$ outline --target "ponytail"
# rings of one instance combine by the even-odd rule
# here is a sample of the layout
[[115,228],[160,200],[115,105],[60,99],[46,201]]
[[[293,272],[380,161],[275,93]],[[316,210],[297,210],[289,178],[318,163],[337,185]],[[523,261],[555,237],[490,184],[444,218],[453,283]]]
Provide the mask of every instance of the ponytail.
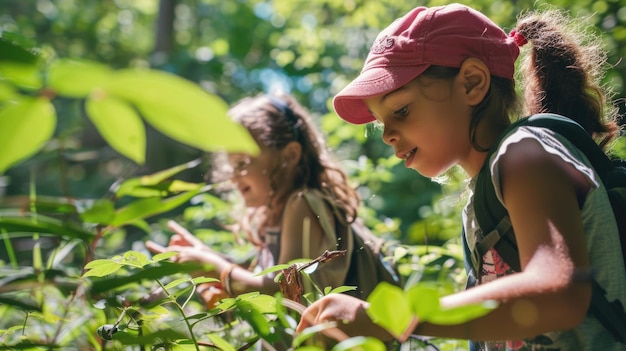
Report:
[[521,18],[514,31],[522,35],[531,45],[530,51],[526,56],[521,68],[524,88],[524,106],[527,114],[546,113],[556,113],[573,119],[585,128],[598,142],[604,149],[617,135],[619,130],[616,120],[617,108],[606,101],[611,97],[610,91],[601,85],[600,81],[605,72],[606,54],[599,46],[600,40],[593,40],[591,33],[581,33],[573,28],[561,14],[555,11],[547,11],[542,13],[532,13]]

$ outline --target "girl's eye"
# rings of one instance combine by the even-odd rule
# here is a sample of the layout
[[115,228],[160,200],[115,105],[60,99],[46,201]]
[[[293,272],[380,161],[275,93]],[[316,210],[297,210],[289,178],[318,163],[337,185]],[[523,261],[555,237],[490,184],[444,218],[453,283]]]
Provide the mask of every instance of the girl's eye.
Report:
[[241,159],[231,163],[232,171],[233,173],[240,174],[244,173],[247,170],[251,163],[251,159],[249,158],[244,158],[246,159]]
[[246,160],[239,161],[235,166],[235,170],[240,171],[247,169],[251,162],[250,159],[244,159]]
[[394,112],[394,116],[395,114],[396,118],[399,118],[406,117],[408,114],[408,108],[409,107],[405,106]]

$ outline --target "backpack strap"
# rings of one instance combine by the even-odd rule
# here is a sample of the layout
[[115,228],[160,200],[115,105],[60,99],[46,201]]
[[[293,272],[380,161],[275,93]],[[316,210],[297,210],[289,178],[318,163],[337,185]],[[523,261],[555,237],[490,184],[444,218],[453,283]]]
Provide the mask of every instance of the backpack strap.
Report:
[[[514,233],[506,209],[496,196],[490,174],[489,161],[503,139],[510,131],[523,125],[547,128],[565,137],[577,148],[585,154],[600,177],[604,182],[605,176],[612,167],[612,162],[583,127],[569,118],[553,114],[538,114],[530,117],[521,119],[511,124],[502,134],[488,154],[486,159],[477,177],[474,198],[474,210],[480,228],[474,248],[467,248],[470,254],[473,272],[469,273],[477,276],[482,263],[482,258],[487,251],[493,247],[507,264],[516,271],[521,271],[521,266]],[[612,335],[618,342],[626,343],[626,314],[620,300],[609,302],[606,296],[606,292],[593,278],[592,283],[592,299],[589,310]],[[488,230],[487,235],[482,234]]]
[[314,193],[310,191],[304,191],[303,195],[313,212],[316,216],[328,240],[332,243],[337,243],[337,239],[336,232],[335,228],[331,224],[331,220],[326,207],[325,201],[321,197]]

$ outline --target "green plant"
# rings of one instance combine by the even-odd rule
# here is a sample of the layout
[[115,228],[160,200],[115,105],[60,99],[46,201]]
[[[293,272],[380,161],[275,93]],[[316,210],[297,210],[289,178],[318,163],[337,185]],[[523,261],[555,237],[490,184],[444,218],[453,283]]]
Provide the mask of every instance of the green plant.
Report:
[[[0,235],[2,239],[0,267],[0,350],[57,349],[71,350],[166,349],[197,349],[204,347],[226,350],[246,349],[258,341],[267,345],[285,340],[284,347],[302,350],[322,350],[324,346],[316,337],[324,327],[310,329],[299,335],[293,333],[300,308],[282,297],[251,293],[224,300],[217,308],[209,310],[194,294],[196,285],[213,280],[197,274],[211,267],[169,262],[167,254],[151,256],[138,244],[147,237],[168,236],[159,218],[173,216],[182,209],[183,220],[192,228],[204,219],[225,215],[230,206],[212,194],[213,186],[179,180],[180,174],[201,165],[198,159],[150,174],[117,179],[103,197],[85,198],[79,193],[54,196],[38,194],[36,172],[31,170],[29,194],[25,201],[0,208]],[[0,58],[0,136],[6,145],[0,156],[0,173],[41,154],[57,157],[70,148],[81,148],[64,142],[75,130],[59,130],[55,106],[60,100],[79,102],[84,108],[84,117],[90,120],[106,142],[121,155],[138,164],[145,161],[146,123],[173,139],[204,151],[222,150],[255,153],[258,147],[243,129],[226,118],[226,103],[178,76],[159,71],[126,69],[116,71],[95,62],[45,59],[3,40],[5,50]],[[411,287],[430,279],[441,282],[447,292],[458,288],[459,262],[457,249],[452,242],[449,251],[407,245],[396,247],[389,259],[403,268],[410,300],[415,294]],[[216,227],[206,227],[195,231],[221,250],[246,259],[249,247],[235,247],[232,235]],[[371,338],[351,338],[334,345],[334,351],[362,348],[382,351],[382,342]],[[398,223],[391,221],[381,222],[365,207],[367,223],[379,233],[395,232]],[[310,302],[325,294],[340,292],[350,287],[317,287],[306,297]],[[391,326],[387,316],[377,314],[377,320],[397,333],[406,334],[407,327]],[[381,288],[374,306],[399,292]],[[421,310],[413,308],[409,313],[420,314]],[[64,181],[71,182],[71,178],[66,172]],[[381,173],[383,180],[391,174]],[[273,267],[278,271],[288,267]]]

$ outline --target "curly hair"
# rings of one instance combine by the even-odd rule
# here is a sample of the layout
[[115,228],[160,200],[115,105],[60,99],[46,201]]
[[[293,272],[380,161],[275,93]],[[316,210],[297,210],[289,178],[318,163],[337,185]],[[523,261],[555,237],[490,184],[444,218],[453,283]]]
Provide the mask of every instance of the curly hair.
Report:
[[[342,215],[341,221],[345,218],[346,224],[355,220],[360,199],[355,189],[350,185],[348,175],[343,171],[338,162],[325,147],[325,142],[321,133],[313,123],[307,110],[290,95],[270,95],[262,94],[257,96],[243,98],[230,109],[229,114],[232,119],[245,127],[260,146],[279,151],[292,141],[298,142],[301,146],[302,153],[299,163],[295,168],[296,174],[291,185],[291,189],[307,188],[320,190],[329,202],[335,205]],[[273,192],[266,206],[262,209],[265,213],[265,223],[269,220],[274,223],[282,216],[282,208],[291,192],[277,192],[279,185],[285,184],[285,175],[279,163],[267,172]],[[216,168],[213,175],[217,177],[225,178],[223,172]],[[272,204],[280,204],[281,208],[272,207]],[[275,198],[280,195],[284,198]]]

